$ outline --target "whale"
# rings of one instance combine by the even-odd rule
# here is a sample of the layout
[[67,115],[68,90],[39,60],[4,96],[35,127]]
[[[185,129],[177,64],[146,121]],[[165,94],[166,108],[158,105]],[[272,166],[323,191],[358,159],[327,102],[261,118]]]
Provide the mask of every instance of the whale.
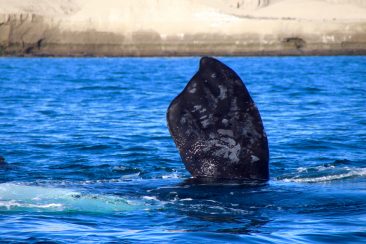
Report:
[[0,155],[0,166],[3,165],[7,164],[6,163],[6,161],[4,157]]
[[259,111],[242,80],[235,71],[217,59],[210,57],[201,57],[199,64],[199,68],[180,94],[173,99],[168,108],[166,116],[168,128],[185,166],[193,177],[198,178],[252,180],[267,181],[269,177],[269,150],[267,137]]

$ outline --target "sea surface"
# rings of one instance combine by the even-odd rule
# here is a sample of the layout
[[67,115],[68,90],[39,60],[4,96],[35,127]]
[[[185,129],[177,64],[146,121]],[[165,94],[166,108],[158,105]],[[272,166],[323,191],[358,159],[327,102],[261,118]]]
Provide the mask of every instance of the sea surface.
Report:
[[0,58],[0,153],[8,163],[0,165],[0,243],[206,243],[212,241],[219,243],[360,243],[366,241],[366,56],[333,57],[301,57],[219,58],[241,76],[260,111],[269,140],[270,152],[270,182],[263,184],[248,184],[241,182],[204,182],[192,179],[185,169],[167,128],[165,116],[169,103],[184,87],[198,68],[199,57],[176,58]]

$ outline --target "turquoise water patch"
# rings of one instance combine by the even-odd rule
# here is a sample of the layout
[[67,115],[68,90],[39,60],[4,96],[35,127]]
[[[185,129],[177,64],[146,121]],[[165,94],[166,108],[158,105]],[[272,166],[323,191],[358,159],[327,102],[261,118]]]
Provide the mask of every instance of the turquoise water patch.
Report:
[[94,194],[84,194],[73,190],[60,188],[47,187],[23,185],[11,183],[2,183],[0,186],[0,211],[5,212],[15,211],[46,212],[79,212],[102,213],[109,213],[133,210],[138,207],[137,203],[133,203],[132,201],[128,201],[120,197],[112,196],[106,196]]

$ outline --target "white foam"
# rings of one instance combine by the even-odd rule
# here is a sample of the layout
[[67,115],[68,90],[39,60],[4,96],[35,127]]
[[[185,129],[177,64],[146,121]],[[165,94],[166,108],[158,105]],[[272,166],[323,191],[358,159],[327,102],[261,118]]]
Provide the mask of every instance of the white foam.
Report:
[[351,170],[348,172],[337,174],[328,175],[315,177],[291,178],[286,178],[281,180],[281,181],[288,182],[307,183],[313,183],[330,181],[346,179],[347,178],[357,177],[361,177],[366,176],[366,168],[355,168],[351,169],[347,167],[345,169]]
[[191,198],[185,198],[181,199],[181,201],[193,201],[193,199]]
[[163,174],[162,179],[176,179],[180,178],[178,174],[176,173],[172,173],[174,174],[164,175]]
[[8,210],[45,211],[70,211],[93,212],[109,212],[130,210],[136,207],[137,203],[132,203],[122,198],[115,196],[92,194],[85,194],[69,189],[25,185],[10,183],[0,184],[0,211]]
[[154,196],[143,196],[144,201],[145,200],[152,201],[160,201]]

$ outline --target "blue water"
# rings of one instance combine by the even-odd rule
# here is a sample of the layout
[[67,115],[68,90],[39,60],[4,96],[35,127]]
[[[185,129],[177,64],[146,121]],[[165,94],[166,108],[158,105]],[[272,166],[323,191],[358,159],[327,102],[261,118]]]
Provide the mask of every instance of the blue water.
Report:
[[232,183],[203,183],[192,180],[185,169],[166,126],[165,115],[169,103],[182,89],[197,69],[199,58],[0,58],[0,154],[6,158],[7,164],[0,165],[0,242],[96,242],[101,243],[122,242],[161,243],[172,242],[185,243],[214,241],[227,243],[242,242],[248,243],[335,242],[361,242],[366,240],[366,57],[283,57],[261,58],[220,58],[241,76],[260,110],[269,139],[271,160],[270,165],[271,180],[267,184],[251,185]]

